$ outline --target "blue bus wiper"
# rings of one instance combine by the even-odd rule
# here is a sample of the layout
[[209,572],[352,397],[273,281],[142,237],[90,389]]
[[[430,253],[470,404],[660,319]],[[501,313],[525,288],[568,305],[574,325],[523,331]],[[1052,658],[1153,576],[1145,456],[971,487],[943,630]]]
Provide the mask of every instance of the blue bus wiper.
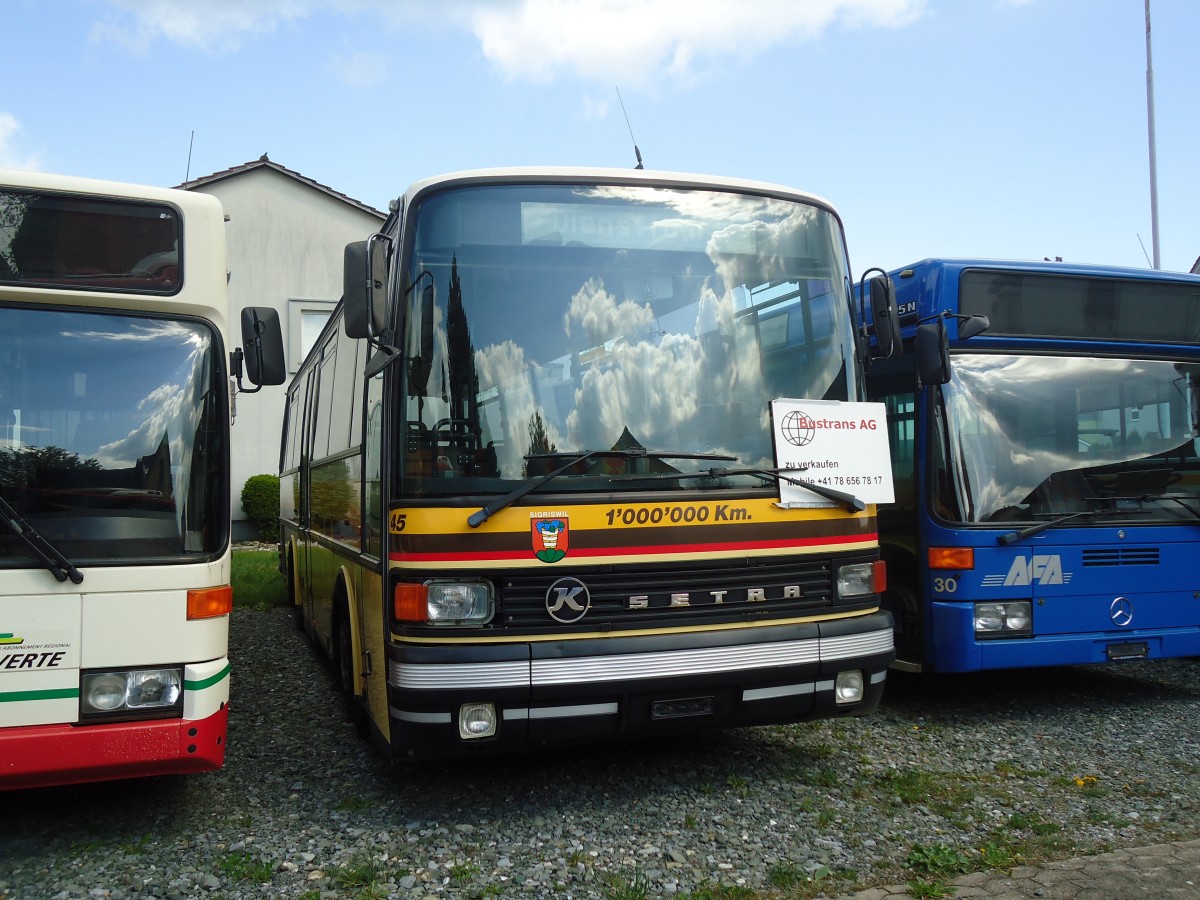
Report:
[[60,582],[64,582],[69,578],[75,584],[81,584],[85,576],[71,562],[67,557],[45,538],[4,499],[0,496],[0,516],[12,531],[25,545],[40,563]]
[[677,459],[735,460],[736,457],[724,454],[696,453],[681,451],[651,451],[638,447],[625,449],[598,449],[584,452],[531,454],[525,456],[525,460],[568,458],[568,462],[535,480],[526,482],[508,494],[487,504],[468,517],[467,524],[475,529],[496,513],[508,507],[528,494],[561,475],[573,467],[591,458],[606,456],[628,459]]
[[1196,499],[1191,497],[1185,498],[1164,494],[1156,495],[1146,494],[1136,498],[1122,498],[1125,499],[1135,499],[1140,503],[1145,503],[1153,501],[1165,501],[1174,503],[1181,507],[1195,518],[1200,519],[1200,510],[1187,501]]
[[639,475],[613,476],[610,481],[639,480],[682,480],[692,478],[716,478],[740,475],[753,475],[774,480],[782,480],[801,487],[818,495],[842,505],[850,512],[860,512],[866,509],[865,502],[851,494],[843,492],[795,477],[791,473],[807,471],[807,467],[793,468],[733,468],[715,467],[701,471]]
[[1000,544],[1008,545],[1046,530],[1083,516],[1096,517],[1108,516],[1117,514],[1119,510],[1098,509],[1094,510],[1083,510],[1061,515],[1020,529],[999,535],[997,539]]

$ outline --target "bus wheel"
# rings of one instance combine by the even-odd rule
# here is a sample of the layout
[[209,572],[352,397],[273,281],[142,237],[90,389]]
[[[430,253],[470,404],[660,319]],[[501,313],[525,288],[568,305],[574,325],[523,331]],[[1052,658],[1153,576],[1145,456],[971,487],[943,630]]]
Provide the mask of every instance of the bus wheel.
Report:
[[909,661],[919,661],[922,636],[920,631],[917,593],[905,583],[890,582],[882,600],[882,607],[893,614],[897,658]]
[[286,568],[287,574],[287,598],[291,606],[293,623],[302,632],[307,630],[304,619],[304,608],[297,600],[295,587],[296,575],[292,554],[288,551]]
[[336,664],[339,682],[343,695],[346,699],[348,712],[357,731],[365,737],[368,732],[368,719],[366,711],[360,699],[354,692],[354,664],[351,634],[348,614],[345,605],[339,607],[335,628]]

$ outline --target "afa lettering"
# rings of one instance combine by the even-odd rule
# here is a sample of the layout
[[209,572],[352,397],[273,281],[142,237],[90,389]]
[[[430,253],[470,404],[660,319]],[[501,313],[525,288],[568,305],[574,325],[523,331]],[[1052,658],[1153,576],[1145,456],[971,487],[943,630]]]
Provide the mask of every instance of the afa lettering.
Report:
[[1030,558],[1020,557],[1015,558],[1004,582],[1005,586],[1031,585],[1035,582],[1040,585],[1065,584],[1061,559],[1058,554],[1051,555],[1034,555]]

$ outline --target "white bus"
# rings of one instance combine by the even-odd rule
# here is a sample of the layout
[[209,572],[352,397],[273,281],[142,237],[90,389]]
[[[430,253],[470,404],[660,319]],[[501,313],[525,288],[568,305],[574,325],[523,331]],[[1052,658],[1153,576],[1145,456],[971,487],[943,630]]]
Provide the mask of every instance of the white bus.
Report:
[[[214,769],[224,761],[229,690],[228,615],[231,608],[229,447],[231,388],[226,360],[227,282],[223,212],[215,198],[202,194],[0,169],[0,789]],[[242,320],[257,328],[249,375],[261,383],[283,383],[277,321],[262,311],[247,311]]]
[[882,405],[864,403],[864,356],[840,219],[828,203],[798,191],[751,182],[638,171],[540,169],[469,172],[418,183],[397,201],[381,233],[347,248],[344,299],[290,384],[281,460],[281,557],[300,621],[334,661],[355,718],[397,759],[508,752],[611,737],[868,713],[878,704],[893,651],[891,617],[881,610],[875,504],[892,498]]

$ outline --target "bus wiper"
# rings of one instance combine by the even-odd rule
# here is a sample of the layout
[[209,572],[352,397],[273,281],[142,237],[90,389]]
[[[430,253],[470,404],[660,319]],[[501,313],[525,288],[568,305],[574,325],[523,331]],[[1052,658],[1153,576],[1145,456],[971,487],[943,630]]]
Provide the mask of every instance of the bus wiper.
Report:
[[570,458],[565,464],[533,481],[526,482],[508,494],[484,506],[468,517],[467,524],[475,529],[489,518],[575,466],[589,459],[604,456],[632,459],[644,458],[655,459],[694,459],[733,460],[737,457],[721,454],[694,453],[683,451],[651,451],[638,447],[625,449],[599,449],[578,453],[551,453],[526,455],[525,460]]
[[1195,507],[1182,498],[1165,494],[1154,496],[1146,495],[1140,498],[1141,502],[1153,500],[1169,501],[1178,505],[1198,519],[1200,519],[1200,511]]
[[614,476],[611,481],[634,480],[682,480],[692,478],[717,478],[741,475],[754,475],[774,480],[784,480],[844,506],[849,512],[860,512],[866,509],[865,502],[853,495],[794,477],[790,473],[807,471],[807,467],[793,468],[734,468],[714,467],[703,471],[640,475]]
[[525,455],[526,460],[571,458],[570,466],[577,463],[583,458],[598,456],[610,456],[625,459],[633,459],[642,458],[659,460],[670,459],[725,460],[731,461],[736,460],[737,456],[715,453],[701,453],[685,451],[652,451],[637,446],[627,448],[589,451],[582,456],[577,452],[554,452]]
[[82,583],[84,576],[70,561],[66,556],[47,540],[4,499],[0,496],[0,512],[4,521],[29,550],[60,583],[69,579],[76,584]]
[[1034,524],[1021,529],[1005,533],[998,536],[997,541],[1004,545],[1008,545],[1046,530],[1084,516],[1098,516],[1110,514],[1107,510],[1084,510],[1062,515]]

